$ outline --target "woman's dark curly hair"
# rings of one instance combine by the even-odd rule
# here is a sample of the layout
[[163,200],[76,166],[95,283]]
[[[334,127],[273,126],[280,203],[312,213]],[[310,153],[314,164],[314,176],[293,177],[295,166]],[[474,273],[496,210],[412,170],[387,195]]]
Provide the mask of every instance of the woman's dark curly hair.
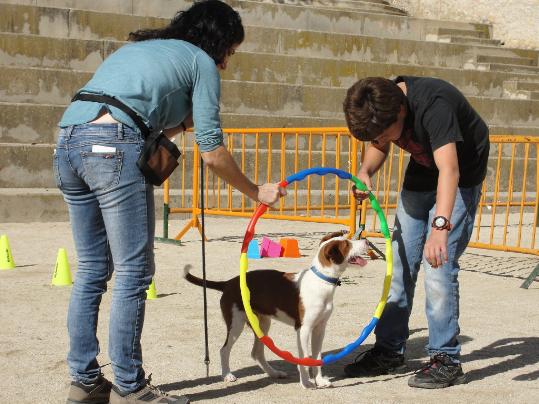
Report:
[[129,34],[129,41],[142,41],[154,39],[177,39],[186,41],[202,49],[218,64],[223,62],[233,46],[241,43],[244,39],[244,29],[239,14],[228,5],[218,0],[204,0],[195,2],[189,9],[177,13],[168,26],[161,29],[142,29]]

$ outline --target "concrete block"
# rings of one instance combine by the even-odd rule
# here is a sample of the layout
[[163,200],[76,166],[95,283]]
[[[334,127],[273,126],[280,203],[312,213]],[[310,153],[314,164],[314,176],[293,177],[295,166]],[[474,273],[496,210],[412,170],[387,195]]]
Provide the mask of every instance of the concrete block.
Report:
[[490,71],[518,73],[531,74],[539,74],[539,66],[528,66],[516,64],[510,65],[512,64],[492,63],[479,64]]
[[[135,1],[131,4],[135,13],[152,13],[148,16],[132,15],[128,10],[130,2],[100,6],[105,0],[98,0],[92,3],[89,1],[81,3],[73,1],[73,4],[80,4],[80,8],[87,8],[94,10],[42,7],[6,4],[0,4],[0,31],[11,32],[20,32],[59,37],[69,36],[73,38],[125,40],[129,32],[136,29],[163,26],[171,19],[177,9],[173,7],[170,11],[155,14],[151,11],[159,8],[160,1],[150,5]],[[378,35],[383,32],[385,37],[416,39],[424,39],[425,25],[434,23],[427,20],[409,18],[395,15],[337,9],[262,3],[252,1],[230,0],[227,2],[238,10],[245,25],[264,26],[287,29],[294,26],[298,29],[353,34]],[[454,22],[440,22],[435,28],[446,26],[466,29],[476,25]],[[125,12],[125,14],[114,14],[114,24],[106,23],[111,17],[111,12]],[[163,3],[172,8],[172,2]],[[181,10],[184,1],[177,5]]]
[[28,188],[39,187],[52,188],[56,187],[52,172],[53,153],[54,147],[51,145],[30,145],[16,144],[14,145],[4,144],[0,146],[0,161],[2,161],[0,168],[0,188]]
[[68,24],[69,16],[69,10],[56,8],[41,8],[29,5],[8,4],[0,3],[0,32],[7,32],[49,36],[54,37],[68,37],[69,33],[69,28]]
[[98,11],[103,13],[132,14],[133,12],[132,0],[34,0],[33,4],[42,7],[53,7],[60,8],[77,9]]
[[510,65],[533,66],[537,66],[537,58],[532,58],[512,56],[505,56],[483,55],[477,55],[477,63],[505,64]]
[[500,46],[502,41],[495,39],[488,39],[460,36],[440,35],[437,39],[441,42],[455,43],[468,44],[472,44],[486,46]]
[[0,66],[0,97],[3,101],[13,103],[39,103],[57,105],[66,105],[70,100],[75,92],[88,82],[92,75],[92,73],[58,69],[22,68],[16,67]]
[[7,33],[0,33],[0,65],[53,68],[70,69],[76,70],[95,71],[104,59],[103,41],[73,40],[65,38],[50,38],[42,36]]
[[65,106],[7,103],[0,103],[0,143],[21,143],[23,144],[42,143],[50,144],[55,143],[58,128],[56,126],[65,109]]
[[490,39],[489,32],[478,30],[459,29],[453,28],[442,27],[438,29],[438,35],[456,36],[463,37],[481,38]]

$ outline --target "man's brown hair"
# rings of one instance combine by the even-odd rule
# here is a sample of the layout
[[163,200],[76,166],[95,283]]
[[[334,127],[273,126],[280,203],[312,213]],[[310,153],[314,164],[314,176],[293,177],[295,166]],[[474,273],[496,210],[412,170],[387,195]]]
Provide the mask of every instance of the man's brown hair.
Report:
[[403,92],[394,81],[380,77],[369,77],[361,80],[348,89],[343,105],[346,122],[351,133],[355,138],[365,141],[372,141],[397,120],[401,105],[405,104],[406,99]]

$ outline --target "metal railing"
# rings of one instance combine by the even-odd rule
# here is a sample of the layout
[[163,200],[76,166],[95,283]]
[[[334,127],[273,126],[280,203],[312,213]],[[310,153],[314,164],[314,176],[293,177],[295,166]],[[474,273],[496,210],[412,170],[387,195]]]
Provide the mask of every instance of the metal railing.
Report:
[[[483,184],[483,189],[470,246],[480,248],[527,253],[539,255],[536,240],[539,212],[538,208],[539,170],[538,160],[539,136],[490,136],[491,147],[487,177]],[[336,168],[356,174],[365,151],[365,143],[355,140],[346,128],[287,128],[225,129],[225,143],[244,173],[255,183],[276,182],[297,171],[318,166]],[[377,217],[368,204],[364,204],[359,212],[350,192],[351,182],[328,176],[312,176],[288,189],[288,195],[263,216],[272,219],[341,224],[347,227],[352,234],[356,231],[357,215],[361,213],[361,222],[366,224],[366,236],[381,236]],[[186,147],[194,142],[184,137],[180,145],[184,158],[181,165],[181,171],[164,184],[164,237],[168,238],[169,215],[177,213],[189,213],[192,217],[173,240],[180,240],[190,228],[199,228],[200,202],[199,178],[200,174],[200,155],[197,147]],[[204,214],[250,218],[256,207],[254,203],[205,168]],[[409,157],[407,153],[392,145],[387,159],[373,179],[373,190],[390,224],[392,224],[404,174],[404,169]],[[179,192],[175,200],[176,206],[171,206],[171,182]]]

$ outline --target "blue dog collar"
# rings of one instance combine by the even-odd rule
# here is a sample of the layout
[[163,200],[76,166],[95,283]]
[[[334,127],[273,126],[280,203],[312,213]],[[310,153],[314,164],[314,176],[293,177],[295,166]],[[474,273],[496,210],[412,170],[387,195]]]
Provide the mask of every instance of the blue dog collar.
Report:
[[325,275],[319,271],[313,266],[309,269],[321,279],[327,282],[336,286],[340,286],[341,284],[341,280],[340,282],[339,278],[329,277]]

